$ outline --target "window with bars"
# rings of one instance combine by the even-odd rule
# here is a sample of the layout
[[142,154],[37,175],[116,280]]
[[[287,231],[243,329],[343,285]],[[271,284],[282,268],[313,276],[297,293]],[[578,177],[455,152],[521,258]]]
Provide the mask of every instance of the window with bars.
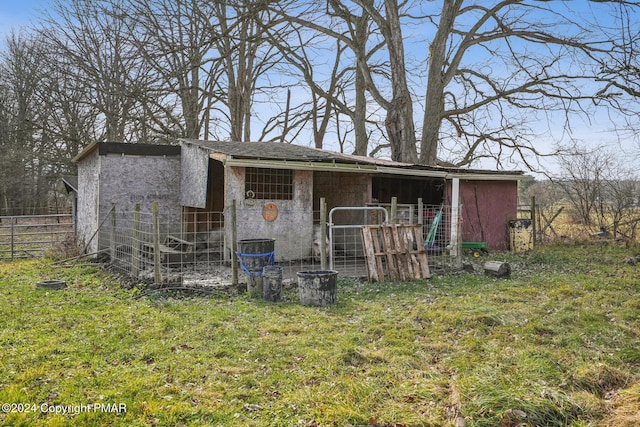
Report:
[[293,170],[277,169],[256,168],[246,167],[245,186],[245,199],[264,199],[289,200],[293,200]]

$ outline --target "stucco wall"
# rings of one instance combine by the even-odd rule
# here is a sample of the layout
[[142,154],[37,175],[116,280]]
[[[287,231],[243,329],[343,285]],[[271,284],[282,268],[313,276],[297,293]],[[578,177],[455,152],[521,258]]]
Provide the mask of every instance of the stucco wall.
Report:
[[[237,209],[237,226],[238,240],[261,238],[275,238],[275,251],[277,260],[288,259],[297,259],[311,255],[312,244],[313,210],[312,194],[313,178],[312,172],[306,171],[294,171],[293,178],[293,200],[252,199],[246,200],[244,192],[245,186],[245,167],[227,167],[226,172],[226,195],[227,205],[236,199]],[[271,221],[266,220],[262,214],[262,209],[267,204],[274,204],[277,209],[277,217]],[[226,222],[227,240],[230,243],[230,222]]]
[[78,164],[78,189],[77,212],[77,239],[79,244],[83,247],[88,243],[87,253],[92,253],[97,251],[98,245],[97,237],[90,241],[89,240],[98,227],[98,207],[99,187],[98,182],[100,163],[100,157],[97,150]]
[[[143,156],[110,154],[100,157],[99,190],[99,207],[100,211],[99,220],[103,219],[111,209],[112,203],[116,203],[116,220],[118,228],[132,228],[135,205],[139,202],[142,212],[151,212],[153,202],[157,200],[159,207],[159,216],[161,235],[168,232],[175,233],[180,230],[181,218],[181,209],[179,204],[180,184],[180,156]],[[100,249],[107,246],[102,240],[99,244]]]
[[462,207],[462,241],[471,241],[486,242],[489,248],[495,250],[505,250],[509,249],[507,223],[517,217],[517,206],[518,200],[517,181],[470,181],[460,180],[460,203]]
[[209,151],[198,146],[190,144],[183,143],[181,147],[181,185],[182,191],[180,205],[196,208],[205,208],[207,203],[207,188],[209,160]]

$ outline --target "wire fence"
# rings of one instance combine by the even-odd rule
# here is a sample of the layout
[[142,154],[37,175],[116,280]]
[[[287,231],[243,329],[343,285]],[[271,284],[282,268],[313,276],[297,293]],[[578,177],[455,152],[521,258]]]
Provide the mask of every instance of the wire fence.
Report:
[[[281,213],[280,226],[276,222],[267,224],[262,207],[230,209],[224,212],[184,212],[181,223],[162,223],[160,212],[122,211],[113,208],[102,220],[98,236],[98,254],[111,262],[112,268],[135,281],[154,283],[173,282],[198,285],[224,285],[251,280],[251,271],[254,266],[243,265],[256,262],[252,258],[264,249],[257,248],[255,254],[242,253],[237,246],[239,242],[273,240],[274,244],[272,262],[283,268],[283,280],[295,281],[297,271],[334,269],[343,277],[367,278],[367,266],[363,250],[361,226],[388,222],[421,225],[431,270],[446,269],[459,262],[459,253],[449,246],[451,216],[451,207],[442,206],[396,205],[392,211],[388,206],[351,207],[339,208],[328,215],[321,212],[310,213],[306,210],[289,209]],[[253,231],[246,220],[260,218]],[[322,234],[322,223],[326,228]]]
[[0,216],[0,260],[10,260],[27,258],[42,257],[49,250],[59,245],[74,245],[73,227],[74,227],[72,215],[68,214],[57,214],[55,215],[32,215],[10,216]]

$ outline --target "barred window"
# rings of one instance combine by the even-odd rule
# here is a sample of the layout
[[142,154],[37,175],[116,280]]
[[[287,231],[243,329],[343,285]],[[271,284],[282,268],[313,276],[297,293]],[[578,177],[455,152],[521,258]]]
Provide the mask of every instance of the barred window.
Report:
[[293,199],[293,170],[279,169],[255,168],[246,167],[245,186],[245,199],[264,199],[289,200]]

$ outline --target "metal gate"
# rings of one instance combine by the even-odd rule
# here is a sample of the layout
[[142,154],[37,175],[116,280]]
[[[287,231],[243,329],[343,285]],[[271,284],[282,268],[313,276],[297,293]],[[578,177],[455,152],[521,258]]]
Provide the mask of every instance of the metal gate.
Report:
[[73,219],[71,215],[65,214],[58,215],[0,216],[0,260],[9,259],[40,257],[49,249],[73,233]]
[[373,225],[389,222],[389,213],[384,207],[336,207],[330,210],[328,223],[329,229],[329,269],[334,270],[339,270],[342,274],[357,277],[361,276],[366,277],[367,271],[363,248],[361,229],[362,225]]

